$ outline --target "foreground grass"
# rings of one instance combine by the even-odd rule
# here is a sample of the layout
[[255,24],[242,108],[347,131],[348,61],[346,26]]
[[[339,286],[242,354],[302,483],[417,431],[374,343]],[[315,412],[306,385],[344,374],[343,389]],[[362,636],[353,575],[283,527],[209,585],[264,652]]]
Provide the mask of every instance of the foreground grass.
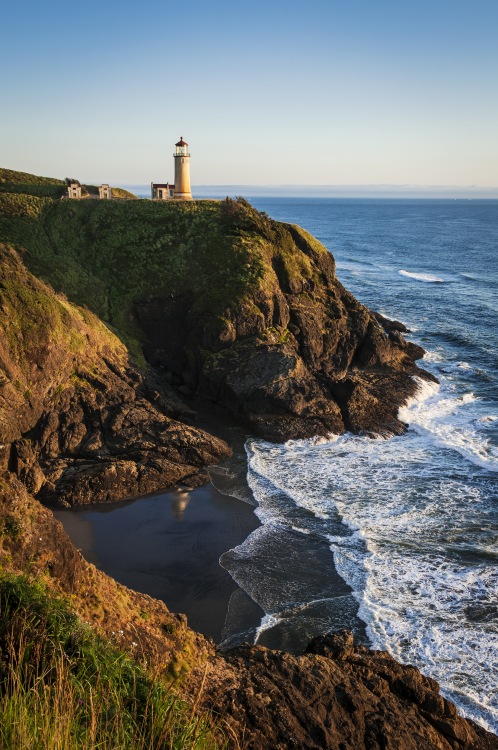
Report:
[[179,699],[172,688],[155,679],[130,658],[99,637],[87,626],[81,623],[64,602],[51,597],[44,587],[23,577],[2,574],[0,578],[0,749],[5,750],[213,750],[226,748],[219,726],[211,716],[197,710],[197,700],[192,706]]

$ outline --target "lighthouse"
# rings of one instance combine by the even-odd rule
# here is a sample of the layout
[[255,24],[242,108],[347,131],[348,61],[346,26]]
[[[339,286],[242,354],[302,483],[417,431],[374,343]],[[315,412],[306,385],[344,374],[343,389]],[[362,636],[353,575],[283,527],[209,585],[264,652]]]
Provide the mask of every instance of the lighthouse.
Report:
[[175,144],[176,148],[174,155],[175,167],[174,199],[179,200],[193,200],[191,192],[190,179],[190,155],[188,151],[188,144],[181,137],[179,142]]

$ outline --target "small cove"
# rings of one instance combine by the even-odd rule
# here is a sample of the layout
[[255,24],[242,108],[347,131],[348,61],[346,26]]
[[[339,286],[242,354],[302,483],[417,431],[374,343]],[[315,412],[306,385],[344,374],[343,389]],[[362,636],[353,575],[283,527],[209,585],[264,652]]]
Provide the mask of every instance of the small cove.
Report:
[[[112,504],[95,505],[77,509],[54,511],[54,515],[62,524],[73,542],[87,560],[126,586],[164,601],[171,611],[186,614],[190,627],[220,642],[230,601],[238,587],[230,575],[219,563],[220,556],[228,550],[242,543],[259,525],[252,506],[236,498],[223,495],[211,483],[189,491],[174,489]],[[253,602],[245,602],[238,624],[242,630],[257,628],[263,614]]]

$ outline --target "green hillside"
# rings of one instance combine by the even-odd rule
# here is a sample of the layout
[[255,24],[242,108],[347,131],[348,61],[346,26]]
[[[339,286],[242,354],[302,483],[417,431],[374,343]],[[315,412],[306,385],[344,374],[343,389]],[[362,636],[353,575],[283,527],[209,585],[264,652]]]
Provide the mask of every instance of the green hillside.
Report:
[[[59,189],[60,181],[20,174],[15,192],[0,192],[0,240],[12,244],[18,251],[26,250],[25,260],[30,270],[80,304],[85,304],[116,329],[138,358],[141,351],[139,342],[142,334],[133,321],[130,313],[134,300],[166,295],[187,295],[195,300],[195,312],[207,319],[217,320],[228,306],[236,305],[259,286],[265,284],[265,274],[276,264],[288,276],[308,276],[312,273],[308,257],[299,251],[285,226],[271,221],[243,200],[205,201],[186,203],[135,201],[54,200],[44,194],[32,194],[42,188]],[[302,230],[297,230],[312,243],[319,254],[327,251]],[[29,194],[21,194],[25,187]]]
[[[42,177],[18,171],[0,168],[0,192],[19,193],[41,197],[45,197],[56,199],[66,196],[66,188],[68,179],[62,180],[54,178]],[[116,187],[112,187],[113,199],[139,200],[136,195],[125,189]],[[98,197],[98,186],[82,184],[82,194],[84,198],[91,196]]]
[[22,193],[41,197],[58,198],[65,194],[66,188],[64,180],[38,176],[18,171],[0,168],[0,192]]

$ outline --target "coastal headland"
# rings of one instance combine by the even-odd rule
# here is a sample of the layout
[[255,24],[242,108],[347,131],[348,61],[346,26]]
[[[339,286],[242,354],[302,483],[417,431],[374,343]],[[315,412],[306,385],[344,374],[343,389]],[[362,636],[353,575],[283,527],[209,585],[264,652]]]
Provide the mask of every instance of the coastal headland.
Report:
[[337,280],[333,256],[299,226],[277,223],[242,199],[160,204],[149,201],[63,201],[64,182],[0,169],[0,335],[1,585],[5,591],[16,577],[42,585],[45,598],[64,597],[75,615],[161,680],[175,680],[176,688],[193,710],[224,717],[214,725],[211,747],[274,748],[462,748],[496,748],[498,739],[458,715],[453,705],[440,696],[437,683],[381,652],[371,652],[344,633],[316,639],[302,656],[247,646],[222,654],[161,602],[126,588],[96,569],[77,551],[48,507],[67,507],[116,501],[174,486],[197,487],[208,481],[207,466],[231,455],[227,441],[197,418],[198,405],[207,402],[244,424],[248,431],[274,441],[344,432],[395,435],[405,430],[397,410],[417,389],[415,378],[433,378],[415,364],[424,351],[403,338],[403,326],[374,313],[356,300]]

